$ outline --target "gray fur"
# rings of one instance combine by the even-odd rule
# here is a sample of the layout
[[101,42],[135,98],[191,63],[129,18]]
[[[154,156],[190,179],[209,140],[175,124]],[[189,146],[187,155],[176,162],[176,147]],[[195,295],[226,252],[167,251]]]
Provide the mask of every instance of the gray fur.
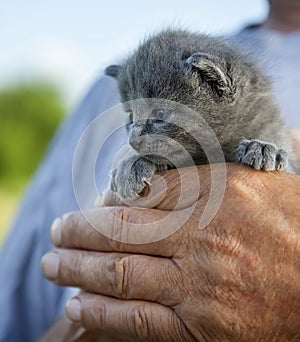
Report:
[[283,150],[277,148],[274,144],[266,143],[261,141],[255,140],[243,140],[236,151],[236,161],[253,167],[254,169],[259,170],[271,171],[280,170],[287,170],[288,166],[287,152]]
[[[175,151],[175,141],[183,146],[196,164],[204,164],[208,162],[205,154],[198,142],[197,138],[205,139],[206,132],[201,123],[200,116],[212,128],[221,146],[227,162],[237,161],[261,170],[283,170],[288,167],[287,154],[289,147],[284,126],[278,109],[275,104],[270,83],[249,56],[220,39],[201,34],[193,33],[182,30],[173,30],[169,29],[146,39],[130,57],[118,69],[117,79],[125,110],[133,112],[133,122],[128,124],[129,142],[138,154],[124,162],[112,172],[111,188],[123,198],[135,198],[150,181],[155,172],[169,168],[189,166],[191,163],[184,153],[178,152],[171,154],[176,163],[168,161],[168,155]],[[176,112],[176,106],[159,113],[159,105],[155,108],[145,100],[144,107],[134,103],[126,103],[127,101],[150,98],[165,99],[185,105],[197,113],[197,117]],[[157,117],[167,115],[171,112],[173,119],[157,121]],[[174,140],[163,140],[162,135]],[[188,127],[187,131],[181,127]]]

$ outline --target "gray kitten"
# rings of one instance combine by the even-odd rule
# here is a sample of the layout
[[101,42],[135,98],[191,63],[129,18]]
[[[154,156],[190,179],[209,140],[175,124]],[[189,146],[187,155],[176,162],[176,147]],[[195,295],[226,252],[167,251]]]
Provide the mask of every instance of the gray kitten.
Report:
[[270,84],[250,57],[221,39],[185,31],[168,29],[144,41],[122,66],[111,66],[106,69],[106,74],[116,76],[125,110],[128,114],[127,128],[129,136],[129,143],[135,151],[134,155],[121,163],[118,168],[112,170],[111,189],[123,199],[135,198],[142,192],[156,172],[173,168],[221,161],[216,158],[207,158],[207,150],[212,157],[218,147],[208,132],[207,125],[212,129],[223,151],[226,162],[238,162],[251,166],[257,170],[286,170],[294,172],[287,158],[288,142],[279,111],[275,104]]

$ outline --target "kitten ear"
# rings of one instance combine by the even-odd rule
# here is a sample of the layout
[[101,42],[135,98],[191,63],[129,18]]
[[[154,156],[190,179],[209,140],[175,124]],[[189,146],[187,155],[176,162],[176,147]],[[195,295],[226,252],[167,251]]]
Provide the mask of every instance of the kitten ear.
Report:
[[211,88],[218,96],[220,98],[225,98],[228,100],[233,100],[234,88],[232,84],[232,80],[225,65],[224,61],[220,58],[209,54],[203,53],[195,53],[186,59],[186,63],[192,70],[197,72],[202,82],[206,82]]
[[105,74],[112,77],[117,78],[120,70],[121,69],[121,65],[112,65],[108,66],[105,70]]

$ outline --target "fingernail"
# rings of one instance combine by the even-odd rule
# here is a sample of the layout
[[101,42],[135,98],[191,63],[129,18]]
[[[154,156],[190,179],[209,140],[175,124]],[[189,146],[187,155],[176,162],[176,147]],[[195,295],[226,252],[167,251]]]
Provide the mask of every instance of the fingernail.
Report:
[[59,257],[57,253],[51,252],[46,254],[45,254],[42,259],[41,262],[43,273],[48,279],[53,280],[57,278],[59,267]]
[[69,216],[73,214],[73,212],[67,212],[69,213],[65,213],[62,217],[62,220],[63,222],[66,221]]
[[57,246],[60,246],[61,242],[61,237],[62,219],[60,218],[56,218],[53,222],[51,226],[50,232],[51,238],[52,243]]
[[81,305],[79,299],[75,298],[73,298],[67,302],[66,307],[66,314],[70,320],[74,321],[75,322],[79,322],[81,319]]

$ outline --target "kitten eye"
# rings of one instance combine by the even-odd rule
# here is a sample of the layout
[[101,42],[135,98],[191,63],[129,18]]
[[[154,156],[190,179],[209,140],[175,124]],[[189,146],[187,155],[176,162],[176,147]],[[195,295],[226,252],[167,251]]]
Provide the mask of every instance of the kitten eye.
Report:
[[171,111],[170,110],[158,109],[159,110],[154,110],[153,115],[153,116],[155,120],[160,122],[164,121],[171,115]]
[[133,112],[131,111],[126,111],[127,115],[128,115],[128,119],[129,123],[132,123],[133,121]]

